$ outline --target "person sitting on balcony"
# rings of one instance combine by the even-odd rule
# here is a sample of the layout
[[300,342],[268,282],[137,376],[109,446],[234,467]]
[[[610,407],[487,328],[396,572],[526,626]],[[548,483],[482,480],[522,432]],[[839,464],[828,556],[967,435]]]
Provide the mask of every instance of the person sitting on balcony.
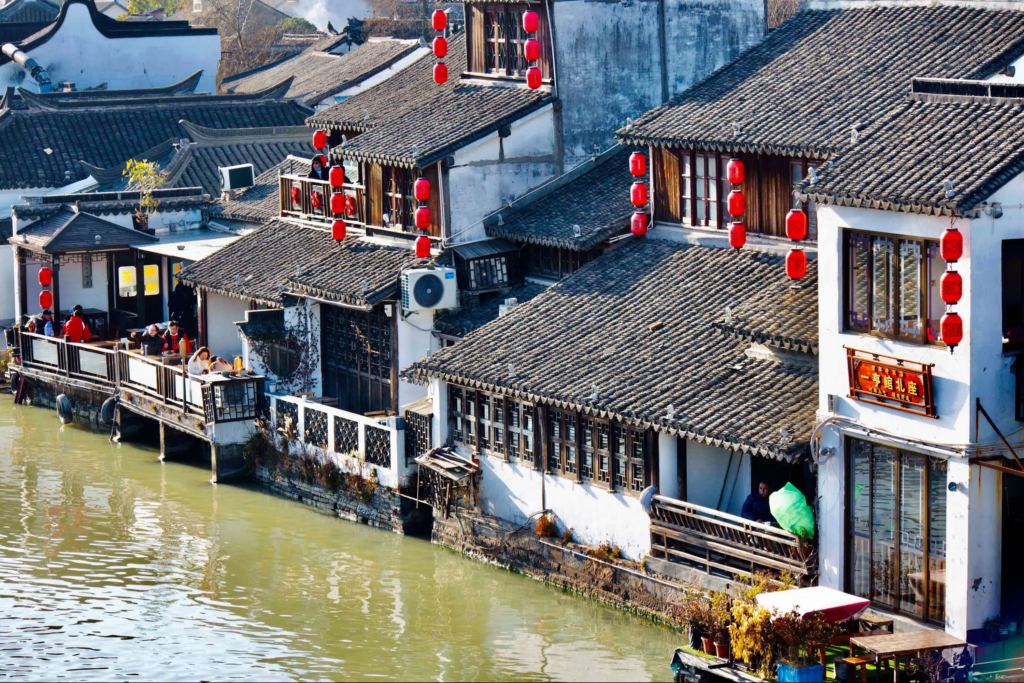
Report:
[[36,333],[51,337],[55,336],[55,331],[52,322],[52,311],[49,309],[44,309],[39,315],[31,317],[32,322],[34,326],[32,331]]
[[[174,353],[187,353],[189,342],[187,335],[180,329],[178,321],[172,319],[169,323],[167,332],[163,336],[164,343],[163,348],[164,352],[170,351]],[[184,344],[184,351],[180,346]]]
[[308,178],[326,181],[329,180],[329,173],[330,161],[328,161],[326,168],[322,163],[320,155],[316,155],[311,160],[311,167]]
[[68,338],[72,343],[81,343],[88,342],[91,338],[91,332],[81,316],[83,309],[82,305],[75,305],[71,310],[71,316],[67,322],[63,325],[62,331],[62,335]]
[[190,375],[201,375],[208,372],[210,363],[210,352],[208,347],[204,346],[197,349],[191,358],[188,363],[188,371]]
[[144,333],[134,335],[135,341],[140,344],[140,348],[143,352],[143,355],[154,356],[160,355],[163,350],[164,344],[164,338],[160,335],[158,326],[152,323]]
[[771,488],[767,481],[760,481],[758,487],[758,492],[749,494],[742,507],[741,516],[746,519],[760,523],[769,523],[779,526],[771,512],[768,497],[771,492]]

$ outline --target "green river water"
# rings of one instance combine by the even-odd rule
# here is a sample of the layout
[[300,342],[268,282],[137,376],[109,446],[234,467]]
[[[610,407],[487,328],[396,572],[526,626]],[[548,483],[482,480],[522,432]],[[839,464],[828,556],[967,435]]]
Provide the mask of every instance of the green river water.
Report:
[[568,595],[521,576],[475,562],[423,540],[401,537],[323,515],[305,506],[244,487],[210,484],[207,468],[158,461],[156,449],[109,443],[104,436],[71,426],[61,427],[54,411],[14,405],[9,395],[0,397],[0,676],[24,680],[84,679],[199,680],[362,679],[405,680],[670,680],[669,661],[681,635],[601,605]]

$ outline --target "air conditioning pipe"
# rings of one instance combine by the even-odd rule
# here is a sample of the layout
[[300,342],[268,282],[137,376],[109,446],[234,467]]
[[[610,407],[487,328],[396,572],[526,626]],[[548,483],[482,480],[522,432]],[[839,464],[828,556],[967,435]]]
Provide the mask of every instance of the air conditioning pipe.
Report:
[[52,88],[51,80],[48,72],[31,57],[13,44],[8,43],[3,45],[0,51],[14,62],[26,70],[39,86],[39,92],[44,93],[51,92]]

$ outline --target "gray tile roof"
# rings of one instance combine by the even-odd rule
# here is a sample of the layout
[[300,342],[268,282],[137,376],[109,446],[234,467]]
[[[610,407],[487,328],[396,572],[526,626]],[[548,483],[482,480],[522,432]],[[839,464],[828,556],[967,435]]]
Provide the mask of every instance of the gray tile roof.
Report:
[[[959,215],[975,210],[998,189],[1024,171],[1024,86],[998,85],[999,90],[1010,97],[914,93],[908,101],[859,135],[858,142],[819,171],[818,183],[803,182],[797,192],[822,203],[941,215]],[[915,83],[915,90],[919,85],[948,86],[928,89],[990,92],[991,84],[975,82]],[[946,179],[952,182],[952,196],[946,196]]]
[[[825,158],[849,142],[852,125],[867,125],[903,100],[913,76],[952,78],[985,78],[999,71],[1024,52],[1024,12],[969,6],[867,3],[832,9],[804,9],[734,61],[634,122],[631,130],[619,130],[620,138],[640,144],[679,145],[727,151],[768,153]],[[741,134],[735,135],[733,125],[738,123]]]
[[297,274],[288,277],[289,291],[308,295],[353,306],[367,307],[395,294],[398,290],[400,273],[403,269],[419,262],[411,246],[387,246],[352,237],[338,243],[327,236],[329,243],[319,247],[320,258],[317,263]]
[[[789,286],[781,256],[748,250],[735,251],[643,238],[630,240],[499,319],[467,335],[461,342],[411,366],[404,375],[420,382],[432,376],[654,428],[718,446],[764,456],[789,459],[804,453],[814,424],[817,401],[817,367],[812,356],[800,356],[808,362],[777,362],[746,357],[743,344],[713,328],[725,308],[756,299],[777,317],[800,317],[809,325],[817,321],[816,297],[808,305],[794,310],[780,303]],[[667,418],[668,406],[674,406],[675,419]],[[787,431],[791,440],[782,439],[781,428]]]
[[264,223],[280,216],[279,176],[281,172],[294,173],[304,176],[309,173],[309,163],[304,159],[288,158],[259,175],[256,179],[255,185],[233,198],[218,198],[208,209],[208,214],[212,217],[254,223]]
[[16,23],[0,22],[0,43],[16,43],[22,41],[27,37],[36,33],[47,26],[46,22]]
[[[416,42],[374,38],[344,55],[337,55],[323,51],[319,42],[299,54],[265,67],[224,79],[221,89],[233,93],[245,93],[258,91],[277,84],[291,77],[293,80],[286,96],[298,99],[308,105],[312,106],[388,68],[417,48]],[[334,40],[329,41],[330,47],[338,41]]]
[[113,167],[170,139],[188,137],[187,130],[178,123],[183,119],[208,128],[253,128],[301,125],[309,110],[291,101],[276,99],[248,99],[244,96],[190,96],[60,104],[57,109],[6,110],[0,113],[0,157],[5,161],[0,166],[0,189],[62,186],[87,177],[80,161],[99,167]]
[[7,23],[50,23],[56,18],[60,10],[59,5],[49,0],[11,0],[0,6],[0,22]]
[[309,118],[308,125],[350,131],[366,131],[352,138],[345,148],[336,147],[331,151],[336,156],[391,165],[422,168],[555,101],[554,96],[545,89],[534,91],[523,86],[509,87],[504,85],[463,82],[460,77],[466,66],[465,34],[461,33],[450,39],[449,55],[445,61],[449,69],[449,79],[445,84],[437,85],[432,76],[435,60],[429,57],[419,60],[382,84],[360,93]]
[[444,334],[461,337],[477,329],[499,317],[499,308],[508,298],[515,298],[519,304],[523,304],[546,290],[548,286],[527,282],[506,291],[492,293],[484,295],[478,305],[471,308],[464,307],[443,312],[435,318],[434,328]]
[[[49,216],[77,203],[83,212],[96,216],[135,213],[140,209],[140,193],[136,191],[118,191],[22,197],[28,203],[13,205],[12,212],[21,219]],[[200,209],[208,205],[211,201],[210,195],[203,192],[202,188],[161,188],[153,191],[152,196],[158,203],[158,211],[178,211]]]
[[[64,208],[22,229],[8,240],[11,244],[33,247],[37,250],[52,253],[71,251],[97,251],[128,247],[129,245],[155,243],[158,239],[147,234],[111,222],[86,213],[77,212]],[[96,236],[101,238],[97,244]]]
[[[634,209],[630,201],[629,190],[634,178],[630,175],[628,165],[629,147],[617,147],[536,189],[485,221],[487,235],[518,241],[581,251],[590,249],[627,228]],[[575,236],[574,226],[580,226],[580,238]],[[501,225],[496,221],[500,213]]]

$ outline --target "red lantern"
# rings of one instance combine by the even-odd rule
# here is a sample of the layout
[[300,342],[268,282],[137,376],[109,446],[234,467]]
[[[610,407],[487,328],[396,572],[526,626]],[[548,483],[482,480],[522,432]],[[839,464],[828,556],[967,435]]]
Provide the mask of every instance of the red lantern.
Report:
[[538,40],[532,38],[527,40],[524,46],[524,54],[527,61],[535,61],[539,59],[540,55],[540,44]]
[[433,72],[433,76],[436,83],[441,84],[445,83],[448,79],[448,71],[447,66],[443,63],[439,63],[434,66]]
[[631,175],[639,177],[645,175],[647,171],[646,158],[642,153],[634,152],[629,156],[629,166]]
[[631,230],[632,234],[639,237],[646,234],[648,227],[648,216],[644,213],[638,212],[633,214],[631,222]]
[[41,286],[46,287],[50,285],[52,281],[52,271],[48,268],[44,268],[39,269],[38,276],[38,281]]
[[323,131],[319,130],[314,133],[313,138],[313,145],[315,149],[320,150],[324,149],[327,144],[327,134]]
[[727,165],[727,178],[728,182],[734,185],[741,184],[744,180],[744,163],[738,159],[730,159]]
[[745,211],[745,197],[742,191],[733,190],[729,193],[727,201],[728,207],[728,213],[732,216],[742,216]]
[[339,188],[343,186],[345,182],[345,177],[344,168],[341,166],[335,166],[330,169],[329,176],[330,184],[332,188]]
[[414,184],[414,194],[417,201],[427,201],[430,197],[430,184],[428,180],[424,178],[418,178]]
[[323,204],[323,198],[322,194],[318,191],[313,191],[311,197],[312,208],[319,210]]
[[337,241],[341,241],[345,239],[346,235],[346,225],[344,221],[340,220],[335,220],[332,225],[332,238]]
[[431,247],[430,240],[427,236],[421,236],[416,239],[415,246],[416,258],[429,258]]
[[293,186],[291,190],[291,196],[293,204],[297,204],[300,202],[301,194],[299,186]]
[[961,275],[954,271],[944,272],[940,279],[940,294],[942,301],[948,304],[956,304],[962,297],[963,281]]
[[745,224],[736,222],[732,224],[729,230],[729,242],[730,246],[736,249],[742,248],[746,242],[746,233]]
[[530,89],[537,89],[541,87],[542,83],[542,73],[540,69],[536,67],[531,67],[527,69],[527,84]]
[[432,26],[435,31],[442,31],[446,29],[447,25],[447,14],[441,10],[435,10],[432,15]]
[[643,206],[647,204],[648,200],[648,193],[646,185],[641,182],[634,182],[631,187],[631,201],[634,206]]
[[539,27],[539,16],[534,10],[528,10],[523,15],[523,28],[528,33],[533,33],[537,31]]
[[350,196],[345,196],[345,214],[348,216],[354,216],[356,212],[356,206],[354,197]]
[[941,238],[940,243],[940,252],[943,260],[949,263],[958,261],[963,256],[963,236],[957,229],[947,229]]
[[805,239],[807,235],[807,216],[801,209],[792,209],[788,214],[786,220],[786,233],[790,240],[799,241]]
[[955,313],[946,313],[940,320],[941,341],[951,348],[956,346],[962,341],[963,335],[963,323],[961,317]]
[[431,225],[431,213],[429,208],[423,207],[418,207],[415,212],[415,224],[418,229],[428,229]]
[[344,214],[346,207],[346,196],[342,193],[337,194],[333,194],[331,198],[331,212],[335,215]]
[[788,277],[795,280],[803,278],[806,274],[807,261],[805,252],[801,250],[792,250],[787,254],[786,261],[786,272]]
[[448,42],[446,38],[442,36],[438,36],[433,41],[433,53],[435,57],[442,58],[446,56],[448,52]]
[[53,303],[52,292],[45,290],[40,292],[39,299],[39,304],[42,309],[48,309],[52,307]]

